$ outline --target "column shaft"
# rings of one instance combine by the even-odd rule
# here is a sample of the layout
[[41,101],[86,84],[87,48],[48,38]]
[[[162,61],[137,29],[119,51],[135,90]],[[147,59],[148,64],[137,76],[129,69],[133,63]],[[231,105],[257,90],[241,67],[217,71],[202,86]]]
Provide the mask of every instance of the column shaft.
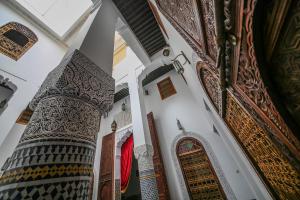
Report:
[[158,194],[157,185],[154,168],[153,161],[153,149],[151,145],[144,144],[146,145],[141,145],[137,147],[135,147],[134,152],[136,158],[137,158],[138,162],[139,174],[140,184],[142,199],[145,200],[158,200],[159,198]]
[[0,199],[88,199],[91,188],[90,182],[92,177],[97,134],[99,131],[101,114],[112,105],[112,100],[114,84],[113,80],[78,51],[75,51],[55,69],[49,74],[42,86],[31,103],[34,113],[13,154],[10,158],[6,165],[6,169],[0,179]]

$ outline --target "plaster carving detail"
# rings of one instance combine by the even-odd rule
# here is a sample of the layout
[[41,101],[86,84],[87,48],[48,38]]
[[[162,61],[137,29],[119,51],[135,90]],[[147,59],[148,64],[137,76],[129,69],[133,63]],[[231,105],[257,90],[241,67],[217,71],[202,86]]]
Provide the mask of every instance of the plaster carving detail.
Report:
[[106,74],[77,50],[68,57],[55,69],[50,73],[31,103],[31,107],[35,110],[23,135],[13,154],[7,162],[3,173],[0,179],[0,199],[88,199],[92,191],[91,182],[93,175],[93,167],[96,145],[97,134],[99,131],[101,114],[111,107],[113,102],[114,86],[114,80]]
[[111,109],[113,103],[114,93],[114,87],[111,86],[114,85],[114,80],[107,74],[98,66],[96,65],[85,56],[77,50],[75,50],[61,62],[57,68],[50,72],[45,81],[42,85],[37,94],[31,102],[30,106],[32,110],[36,107],[39,101],[43,98],[47,96],[56,96],[60,95],[79,98],[92,104],[102,113]]
[[190,200],[189,196],[188,191],[186,187],[184,179],[178,159],[176,153],[176,147],[178,142],[182,139],[186,137],[190,137],[200,141],[204,148],[211,162],[219,180],[225,193],[227,198],[231,200],[236,200],[236,198],[229,184],[226,179],[217,159],[208,142],[201,136],[197,134],[190,132],[182,132],[181,134],[177,135],[174,139],[172,143],[171,150],[173,161],[175,165],[177,176],[179,180],[184,200]]
[[213,1],[207,0],[198,0],[194,1],[188,0],[181,1],[169,0],[156,0],[158,7],[160,10],[174,27],[198,55],[203,61],[210,65],[210,67],[215,68],[215,64],[217,55],[217,51],[215,23],[215,9]]
[[118,148],[121,148],[123,144],[127,139],[128,138],[133,134],[132,128],[131,126],[127,128],[120,131],[117,131],[116,134],[116,144]]
[[139,170],[142,171],[149,169],[154,169],[153,163],[153,159],[152,158],[154,154],[154,151],[152,145],[146,144],[145,144],[134,148],[134,154],[137,160],[138,160]]
[[56,138],[71,137],[75,139],[79,139],[90,142],[95,144],[96,138],[95,130],[99,130],[100,126],[100,114],[96,107],[83,101],[69,97],[58,96],[56,97],[51,97],[43,99],[38,104],[30,122],[30,126],[27,127],[20,141],[22,143],[35,139]]

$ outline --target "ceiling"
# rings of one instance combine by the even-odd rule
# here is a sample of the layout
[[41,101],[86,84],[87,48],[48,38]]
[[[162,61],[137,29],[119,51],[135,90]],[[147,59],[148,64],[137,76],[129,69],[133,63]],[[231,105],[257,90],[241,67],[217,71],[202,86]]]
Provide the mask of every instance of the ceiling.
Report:
[[147,1],[148,0],[113,0],[116,6],[137,38],[147,53],[150,57],[152,56],[166,46],[166,41],[156,20]]

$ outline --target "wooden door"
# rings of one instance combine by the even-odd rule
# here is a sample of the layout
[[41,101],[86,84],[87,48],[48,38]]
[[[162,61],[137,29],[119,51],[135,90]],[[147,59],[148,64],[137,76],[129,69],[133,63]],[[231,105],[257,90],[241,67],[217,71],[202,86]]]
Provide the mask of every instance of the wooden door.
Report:
[[99,181],[98,199],[103,200],[113,200],[114,196],[114,148],[115,134],[114,132],[112,133],[107,135],[103,137],[102,144],[100,168]]
[[147,116],[150,133],[153,147],[154,151],[153,161],[156,178],[157,185],[158,189],[159,196],[159,200],[166,200],[170,199],[169,194],[166,176],[165,173],[164,165],[163,160],[161,154],[160,147],[159,143],[158,136],[153,115],[153,113],[152,112],[147,115]]

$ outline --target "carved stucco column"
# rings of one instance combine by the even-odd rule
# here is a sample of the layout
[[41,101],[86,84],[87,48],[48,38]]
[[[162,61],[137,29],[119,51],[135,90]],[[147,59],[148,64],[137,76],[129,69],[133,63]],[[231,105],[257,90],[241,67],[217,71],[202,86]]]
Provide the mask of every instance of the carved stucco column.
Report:
[[59,66],[50,73],[44,82],[29,106],[35,111],[14,152],[6,164],[6,168],[0,179],[0,199],[87,199],[91,188],[90,184],[93,171],[93,166],[96,144],[97,133],[99,132],[101,114],[112,107],[114,88],[114,80],[86,57],[77,50],[62,61]]
[[137,160],[138,160],[139,176],[140,182],[140,186],[142,198],[144,200],[157,200],[159,199],[158,194],[157,185],[154,168],[153,161],[153,157],[154,153],[153,148],[152,146],[148,144],[143,144],[145,145],[141,145],[134,148],[134,154]]

